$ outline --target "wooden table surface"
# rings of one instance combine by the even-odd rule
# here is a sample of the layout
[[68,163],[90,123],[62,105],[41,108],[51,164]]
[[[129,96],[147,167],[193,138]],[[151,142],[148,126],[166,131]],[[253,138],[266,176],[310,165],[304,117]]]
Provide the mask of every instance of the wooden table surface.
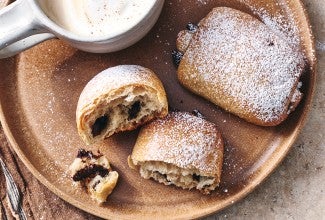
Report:
[[[304,0],[315,33],[318,58],[318,76],[317,89],[309,119],[306,125],[291,151],[280,167],[262,184],[252,193],[243,200],[223,211],[209,217],[206,219],[325,219],[325,171],[324,167],[325,149],[325,58],[325,0]],[[21,197],[21,203],[27,219],[98,219],[98,218],[76,208],[57,197],[38,181],[28,170],[14,152],[7,141],[5,135],[0,125],[0,157],[5,163],[19,189]],[[9,207],[5,175],[0,168],[0,215],[1,219],[15,219],[14,214]],[[9,2],[8,1],[0,0],[0,8]]]

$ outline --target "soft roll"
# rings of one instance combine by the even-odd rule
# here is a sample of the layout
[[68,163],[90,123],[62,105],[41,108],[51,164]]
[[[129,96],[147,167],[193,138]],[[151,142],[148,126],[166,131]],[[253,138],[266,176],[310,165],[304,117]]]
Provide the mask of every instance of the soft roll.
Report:
[[136,65],[121,65],[106,69],[90,80],[81,93],[78,103],[76,114],[76,121],[79,134],[86,144],[90,144],[103,139],[121,131],[132,130],[145,123],[155,118],[160,118],[166,116],[168,112],[168,105],[165,91],[161,82],[154,72],[147,68]]
[[300,78],[305,69],[306,64],[303,55],[299,49],[293,47],[282,37],[258,19],[246,13],[228,7],[216,7],[204,18],[200,21],[197,27],[179,32],[177,40],[177,48],[183,55],[178,68],[178,78],[181,84],[194,93],[201,96],[222,108],[254,124],[264,126],[274,126],[279,124],[287,118],[289,114],[294,110],[302,98]]
[[196,189],[207,195],[218,186],[220,181],[222,169],[224,145],[222,137],[215,124],[209,122],[203,118],[184,112],[172,112],[166,118],[156,120],[142,127],[132,153],[128,161],[130,167],[139,171],[141,176],[146,179],[151,178],[166,185],[175,185],[184,189]]

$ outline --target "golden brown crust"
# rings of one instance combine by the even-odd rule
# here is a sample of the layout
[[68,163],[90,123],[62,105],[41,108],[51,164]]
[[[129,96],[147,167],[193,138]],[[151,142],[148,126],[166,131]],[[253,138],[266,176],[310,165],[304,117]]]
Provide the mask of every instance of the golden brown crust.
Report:
[[178,33],[176,42],[176,46],[179,52],[185,53],[187,49],[190,44],[190,42],[194,34],[187,30],[183,30]]
[[[193,92],[203,97],[224,109],[254,124],[265,126],[272,126],[277,125],[287,118],[291,106],[297,106],[301,99],[296,99],[292,102],[295,91],[298,86],[299,79],[305,67],[304,59],[300,52],[296,51],[283,39],[274,33],[264,23],[245,13],[227,7],[219,7],[213,9],[207,16],[200,21],[198,30],[194,33],[181,31],[178,37],[177,44],[179,51],[185,52],[178,69],[178,78],[181,84]],[[190,41],[188,35],[192,35]]]
[[[117,132],[134,129],[140,125],[154,118],[167,116],[168,110],[168,105],[165,91],[161,82],[157,76],[150,69],[135,65],[122,65],[120,66],[112,67],[100,73],[88,82],[81,94],[78,103],[76,114],[76,118],[78,131],[83,140],[88,144],[95,142],[111,135]],[[109,108],[115,108],[123,102],[130,104],[134,103],[134,99],[139,98],[140,96],[143,100],[145,96],[147,100],[153,102],[151,113],[144,116],[138,120],[118,126],[106,134],[100,135],[97,137],[93,137],[91,133],[91,127],[97,118],[107,113]]]
[[224,151],[223,141],[220,133],[217,129],[216,125],[203,119],[184,112],[172,112],[166,118],[156,120],[142,127],[130,158],[131,166],[135,165],[135,167],[146,161],[154,161],[163,162],[167,164],[171,164],[180,168],[192,171],[201,175],[206,176],[215,177],[219,184],[223,160],[223,149]]

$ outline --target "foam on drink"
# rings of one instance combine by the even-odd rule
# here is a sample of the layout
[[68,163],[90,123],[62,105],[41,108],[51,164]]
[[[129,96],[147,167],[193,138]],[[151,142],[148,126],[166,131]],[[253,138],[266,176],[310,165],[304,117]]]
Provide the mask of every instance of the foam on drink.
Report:
[[155,0],[39,0],[40,5],[50,19],[62,27],[80,36],[92,37],[110,37],[118,35],[122,33],[126,30],[135,25],[145,16],[155,3]]

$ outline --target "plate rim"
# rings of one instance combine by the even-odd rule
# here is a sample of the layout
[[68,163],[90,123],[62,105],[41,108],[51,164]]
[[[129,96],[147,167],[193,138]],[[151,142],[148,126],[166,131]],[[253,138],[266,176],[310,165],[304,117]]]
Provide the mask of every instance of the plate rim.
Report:
[[[304,109],[301,114],[300,119],[293,131],[288,141],[287,147],[281,148],[283,152],[276,154],[280,157],[273,158],[274,162],[263,172],[259,174],[255,177],[255,181],[251,182],[244,188],[225,200],[220,204],[210,207],[209,211],[205,211],[204,213],[200,213],[194,216],[192,213],[178,217],[178,219],[199,218],[206,217],[221,211],[235,204],[243,199],[270,177],[272,173],[276,170],[292,148],[298,136],[305,125],[312,108],[312,102],[314,98],[317,78],[317,59],[315,47],[315,39],[308,14],[305,6],[302,0],[296,0],[297,4],[297,8],[299,8],[303,14],[307,25],[308,34],[310,37],[312,50],[311,53],[313,59],[310,60],[310,69],[313,77],[310,77],[310,88],[308,88],[309,96],[310,100],[309,103],[304,103]],[[41,174],[25,155],[17,143],[6,119],[2,105],[1,96],[0,94],[0,120],[3,130],[11,148],[12,148],[23,163],[38,181],[44,185],[44,186],[66,202],[86,212],[102,218],[112,217],[122,219],[130,219],[122,216],[112,216],[102,215],[101,212],[96,212],[95,207],[90,207],[75,199],[57,188]],[[13,58],[16,62],[20,55],[18,54]],[[132,219],[137,219],[137,216],[133,216]]]

